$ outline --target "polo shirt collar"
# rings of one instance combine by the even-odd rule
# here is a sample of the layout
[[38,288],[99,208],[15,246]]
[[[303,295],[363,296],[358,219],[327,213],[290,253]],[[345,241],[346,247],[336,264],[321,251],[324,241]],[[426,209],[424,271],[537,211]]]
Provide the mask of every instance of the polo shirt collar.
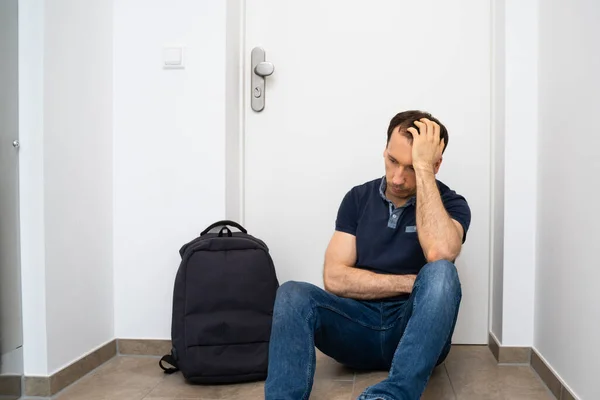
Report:
[[[387,184],[385,176],[384,176],[381,181],[379,189],[379,193],[382,199],[386,201],[387,203],[391,205],[391,209],[395,208],[395,207],[391,201],[386,197],[385,193],[386,187],[387,189]],[[416,201],[416,196],[412,196],[405,204],[402,208],[406,207],[410,205],[414,205]]]

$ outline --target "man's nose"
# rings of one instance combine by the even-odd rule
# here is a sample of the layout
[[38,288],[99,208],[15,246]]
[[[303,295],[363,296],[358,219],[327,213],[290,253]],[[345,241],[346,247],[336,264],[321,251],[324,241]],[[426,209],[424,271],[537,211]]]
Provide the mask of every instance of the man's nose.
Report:
[[397,169],[393,177],[393,181],[392,179],[393,184],[398,186],[404,184],[405,182],[405,180],[402,168],[401,167]]

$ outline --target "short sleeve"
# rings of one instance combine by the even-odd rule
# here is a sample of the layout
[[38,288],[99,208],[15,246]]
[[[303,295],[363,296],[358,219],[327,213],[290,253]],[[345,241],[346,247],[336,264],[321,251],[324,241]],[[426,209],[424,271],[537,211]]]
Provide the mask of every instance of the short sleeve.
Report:
[[461,224],[463,228],[464,232],[462,242],[464,243],[466,239],[468,229],[470,225],[471,219],[471,213],[470,208],[466,200],[463,196],[459,195],[452,191],[450,191],[443,196],[443,204],[451,218],[455,220]]
[[344,232],[356,236],[356,232],[358,223],[358,205],[355,190],[350,190],[344,197],[338,210],[335,226],[336,231]]

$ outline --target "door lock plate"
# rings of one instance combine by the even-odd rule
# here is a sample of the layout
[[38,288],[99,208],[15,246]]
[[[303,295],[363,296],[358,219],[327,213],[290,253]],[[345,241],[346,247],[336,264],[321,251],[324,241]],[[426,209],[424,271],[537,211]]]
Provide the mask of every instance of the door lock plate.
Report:
[[259,47],[255,47],[251,53],[251,91],[250,89],[251,97],[251,106],[254,111],[261,112],[265,107],[265,78],[274,73],[274,67],[272,63],[265,61],[265,50]]

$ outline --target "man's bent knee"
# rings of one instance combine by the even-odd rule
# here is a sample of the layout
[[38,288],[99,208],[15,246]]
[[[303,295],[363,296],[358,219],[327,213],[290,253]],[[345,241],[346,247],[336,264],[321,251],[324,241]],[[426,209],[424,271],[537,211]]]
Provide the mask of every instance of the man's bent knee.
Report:
[[419,273],[418,276],[419,285],[423,287],[427,287],[433,296],[439,295],[439,296],[443,297],[447,295],[456,295],[461,296],[461,286],[457,270],[454,264],[445,260],[440,260],[426,264]]
[[312,298],[317,287],[309,283],[293,281],[289,281],[282,284],[279,288],[277,292],[275,304],[275,313],[281,312],[298,311],[312,307]]

